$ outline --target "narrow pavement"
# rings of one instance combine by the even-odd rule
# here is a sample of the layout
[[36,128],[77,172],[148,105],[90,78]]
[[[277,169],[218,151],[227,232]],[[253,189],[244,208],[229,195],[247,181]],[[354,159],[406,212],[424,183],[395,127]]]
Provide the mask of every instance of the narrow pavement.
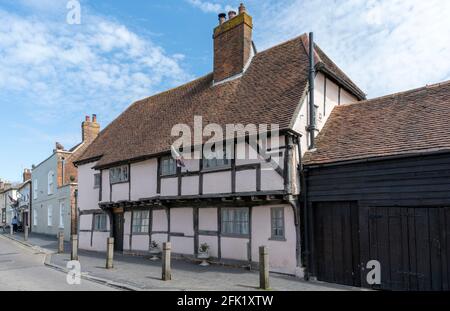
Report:
[[109,291],[114,290],[113,288],[82,279],[80,285],[69,285],[66,281],[66,274],[44,266],[45,254],[33,250],[0,236],[0,291],[96,291]]

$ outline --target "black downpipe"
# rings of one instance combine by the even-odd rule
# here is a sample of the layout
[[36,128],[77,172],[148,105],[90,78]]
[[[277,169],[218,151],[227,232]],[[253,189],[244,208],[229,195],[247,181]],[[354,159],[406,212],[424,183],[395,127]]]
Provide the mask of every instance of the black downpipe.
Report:
[[315,87],[315,70],[314,49],[315,51],[314,44],[314,39],[313,32],[309,32],[309,68],[310,66],[309,75],[309,107],[310,115],[309,117],[310,121],[309,128],[310,140],[310,144],[309,149],[315,149],[315,137],[316,125],[315,114],[316,116],[315,109],[314,93]]
[[[297,145],[299,158],[298,170],[299,178],[300,176],[301,193],[303,193],[304,208],[303,209],[303,219],[304,237],[302,240],[304,247],[304,261],[305,268],[304,273],[304,278],[307,282],[309,279],[311,269],[310,264],[310,257],[309,259],[310,252],[309,245],[310,237],[308,216],[307,201],[307,192],[306,177],[304,173],[304,170],[302,162],[301,149],[301,137],[298,137]],[[299,205],[301,207],[301,196],[298,197]],[[300,210],[299,215],[300,217]]]

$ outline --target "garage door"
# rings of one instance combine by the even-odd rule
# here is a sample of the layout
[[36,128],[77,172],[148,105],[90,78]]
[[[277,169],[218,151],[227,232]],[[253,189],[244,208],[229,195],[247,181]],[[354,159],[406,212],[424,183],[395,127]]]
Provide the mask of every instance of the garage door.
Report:
[[417,208],[382,207],[372,207],[368,209],[367,219],[367,231],[362,229],[361,240],[361,249],[362,260],[375,259],[381,263],[381,289],[422,291],[437,290],[449,290],[450,246],[450,208],[442,208],[425,207]]
[[318,280],[326,282],[342,284],[352,286],[360,286],[359,248],[358,225],[358,207],[356,202],[328,202],[314,204],[313,212],[314,214],[314,256],[316,260],[315,270]]
[[314,254],[315,262],[314,271],[318,279],[322,281],[353,286],[373,287],[366,282],[366,276],[369,271],[365,266],[370,260],[378,260],[381,265],[381,285],[374,286],[374,288],[389,290],[429,291],[450,291],[450,208],[422,207],[358,207],[357,203],[347,202],[327,202],[313,204],[314,226]]

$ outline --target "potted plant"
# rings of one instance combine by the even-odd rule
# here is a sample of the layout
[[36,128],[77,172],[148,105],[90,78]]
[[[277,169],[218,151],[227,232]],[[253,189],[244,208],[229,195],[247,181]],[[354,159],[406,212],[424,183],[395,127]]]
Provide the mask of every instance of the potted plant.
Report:
[[201,266],[209,266],[209,264],[207,261],[210,257],[209,250],[210,248],[208,244],[206,243],[204,243],[200,245],[198,252],[198,258],[201,259],[202,259]]
[[152,256],[150,259],[154,261],[158,260],[159,259],[158,256],[161,252],[161,251],[157,242],[155,241],[151,241],[149,249],[149,251]]

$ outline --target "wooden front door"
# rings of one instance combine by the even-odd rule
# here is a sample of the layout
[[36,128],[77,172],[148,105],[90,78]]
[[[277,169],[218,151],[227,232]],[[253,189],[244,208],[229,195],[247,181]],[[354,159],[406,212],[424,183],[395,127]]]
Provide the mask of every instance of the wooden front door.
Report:
[[318,280],[326,282],[335,283],[352,286],[360,286],[361,282],[360,274],[359,257],[358,208],[356,202],[328,202],[324,203],[317,203],[313,206],[314,224],[314,252],[316,275]]
[[116,213],[114,214],[113,215],[113,228],[114,246],[114,250],[117,251],[123,251],[123,245],[124,225],[124,214],[122,213]]
[[376,259],[381,263],[381,289],[394,290],[425,291],[435,290],[433,291],[449,290],[450,270],[450,208],[420,207],[414,208],[404,207],[372,207],[368,208],[367,226],[368,230],[364,239],[363,261]]

